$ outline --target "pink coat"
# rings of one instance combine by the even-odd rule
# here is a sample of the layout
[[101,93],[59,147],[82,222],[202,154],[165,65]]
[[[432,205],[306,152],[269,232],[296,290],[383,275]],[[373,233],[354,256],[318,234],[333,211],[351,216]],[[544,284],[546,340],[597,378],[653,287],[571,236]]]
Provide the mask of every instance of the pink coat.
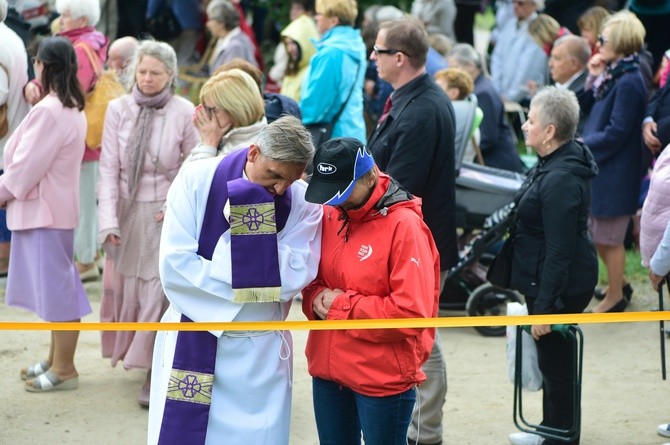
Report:
[[[84,91],[89,94],[97,80],[96,72],[85,50],[82,45],[86,45],[97,54],[102,68],[107,58],[107,52],[109,43],[109,39],[103,34],[94,28],[94,27],[77,28],[59,34],[68,39],[74,46],[78,64],[77,77]],[[97,161],[100,157],[100,147],[90,147],[84,152],[83,161]]]
[[[192,121],[194,107],[192,103],[181,97],[173,96],[165,107],[155,111],[151,136],[135,199],[137,201],[148,202],[165,200],[168,190],[182,163],[200,139]],[[129,94],[110,102],[105,119],[102,144],[103,149],[100,161],[100,178],[97,187],[99,232],[119,228],[117,212],[119,198],[129,199],[126,149],[139,112],[139,107]]]
[[83,112],[75,108],[65,108],[54,93],[48,95],[34,106],[7,142],[4,154],[4,173],[0,178],[0,202],[9,197],[7,209],[7,225],[10,230],[22,230],[38,228],[73,229],[79,224],[79,181],[82,155],[85,148],[86,120]]
[[666,148],[660,155],[655,164],[651,179],[649,191],[642,208],[640,236],[640,250],[643,266],[649,267],[649,262],[657,248],[663,236],[666,227],[670,218],[670,148]]

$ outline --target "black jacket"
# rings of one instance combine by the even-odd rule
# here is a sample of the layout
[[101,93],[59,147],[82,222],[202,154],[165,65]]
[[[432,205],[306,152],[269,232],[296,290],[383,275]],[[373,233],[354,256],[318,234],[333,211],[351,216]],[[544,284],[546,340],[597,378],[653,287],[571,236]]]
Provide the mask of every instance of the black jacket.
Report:
[[598,266],[595,248],[588,234],[587,223],[591,197],[590,180],[597,175],[598,169],[591,153],[585,145],[571,141],[540,160],[530,173],[518,194],[522,196],[518,204],[514,238],[511,287],[527,296],[536,298],[533,313],[546,314],[562,308],[563,300],[595,289],[598,276]]
[[454,112],[450,101],[444,92],[437,86],[427,74],[423,74],[395,91],[392,97],[393,105],[389,115],[373,132],[369,138],[368,147],[380,169],[388,174],[414,195],[422,198],[422,209],[424,220],[433,236],[440,255],[440,270],[446,270],[456,264],[458,259],[455,212],[455,164],[454,141],[455,135]]

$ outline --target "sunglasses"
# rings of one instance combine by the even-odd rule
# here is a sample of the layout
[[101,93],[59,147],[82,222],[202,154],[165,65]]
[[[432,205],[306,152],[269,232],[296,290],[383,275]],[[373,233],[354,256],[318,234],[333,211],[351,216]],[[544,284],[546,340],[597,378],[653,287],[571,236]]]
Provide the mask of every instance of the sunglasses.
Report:
[[598,35],[596,42],[601,46],[608,42],[609,40],[602,35]]
[[410,55],[400,50],[392,49],[381,49],[376,45],[373,46],[373,51],[377,56],[381,54],[390,54],[392,55],[398,53],[404,54],[407,57],[411,57]]

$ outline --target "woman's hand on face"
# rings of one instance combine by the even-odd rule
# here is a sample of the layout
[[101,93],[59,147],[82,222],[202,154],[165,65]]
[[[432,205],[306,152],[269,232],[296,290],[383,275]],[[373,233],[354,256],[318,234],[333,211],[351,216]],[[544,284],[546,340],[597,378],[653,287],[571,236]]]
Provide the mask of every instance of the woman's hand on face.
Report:
[[227,124],[224,128],[220,127],[215,115],[208,112],[206,108],[201,105],[198,105],[195,110],[193,122],[201,137],[203,143],[210,146],[217,147],[219,144],[223,136],[232,128],[232,124]]
[[120,244],[120,237],[116,235],[112,234],[110,234],[106,237],[105,242],[105,243],[109,243],[115,246],[119,246]]
[[532,325],[531,328],[531,333],[532,337],[536,340],[539,340],[540,337],[547,334],[551,332],[551,325],[547,324],[543,325]]
[[590,59],[587,65],[590,75],[597,76],[604,72],[606,65],[605,61],[600,53],[595,53]]

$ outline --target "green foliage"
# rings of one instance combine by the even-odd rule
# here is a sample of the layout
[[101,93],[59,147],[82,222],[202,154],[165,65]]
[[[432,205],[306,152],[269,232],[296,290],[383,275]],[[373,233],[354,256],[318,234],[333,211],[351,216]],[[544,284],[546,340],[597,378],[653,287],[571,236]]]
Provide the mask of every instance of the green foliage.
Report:
[[485,9],[484,13],[476,14],[475,17],[474,27],[479,30],[489,31],[492,30],[495,25],[495,15],[492,8],[489,6]]

